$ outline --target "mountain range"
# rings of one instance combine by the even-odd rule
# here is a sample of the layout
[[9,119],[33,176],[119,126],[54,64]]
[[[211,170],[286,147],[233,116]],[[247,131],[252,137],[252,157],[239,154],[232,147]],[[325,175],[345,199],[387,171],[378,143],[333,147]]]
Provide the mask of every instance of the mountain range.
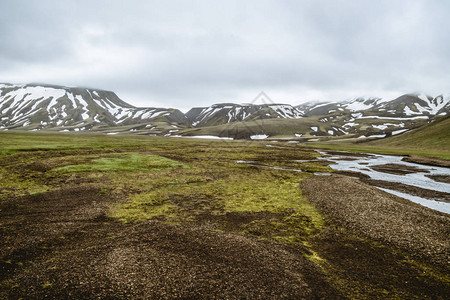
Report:
[[112,134],[126,134],[177,136],[209,136],[238,139],[243,138],[259,139],[263,138],[305,140],[340,138],[380,138],[403,133],[431,122],[448,114],[450,110],[450,95],[440,95],[435,97],[415,93],[403,95],[393,100],[361,97],[339,102],[309,102],[298,105],[268,103],[262,104],[245,104],[225,103],[217,104],[207,107],[195,107],[184,113],[177,109],[169,108],[141,108],[132,106],[119,98],[114,92],[96,89],[38,84],[17,85],[9,84],[0,84],[0,130],[56,131],[69,132],[85,131]]

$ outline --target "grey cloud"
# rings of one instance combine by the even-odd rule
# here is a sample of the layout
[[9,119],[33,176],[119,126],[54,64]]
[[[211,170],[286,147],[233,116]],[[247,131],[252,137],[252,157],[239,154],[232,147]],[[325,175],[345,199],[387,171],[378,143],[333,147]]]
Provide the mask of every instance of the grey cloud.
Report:
[[[209,104],[215,101],[242,101],[237,98],[251,90],[256,94],[262,90],[314,91],[319,90],[351,95],[364,89],[391,92],[408,92],[419,90],[431,93],[450,93],[450,76],[447,71],[450,67],[450,22],[447,17],[450,7],[443,1],[275,1],[27,1],[14,0],[1,3],[7,12],[0,22],[0,81],[49,81],[60,84],[89,86],[113,90],[145,105],[146,101],[164,106],[183,107]],[[293,98],[304,99],[301,93]]]

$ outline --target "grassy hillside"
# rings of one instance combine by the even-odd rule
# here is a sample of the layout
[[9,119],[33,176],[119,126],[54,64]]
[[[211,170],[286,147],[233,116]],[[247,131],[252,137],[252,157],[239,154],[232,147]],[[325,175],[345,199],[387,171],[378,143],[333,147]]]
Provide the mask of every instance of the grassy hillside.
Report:
[[442,159],[446,160],[450,160],[450,117],[447,117],[401,135],[391,137],[367,142],[363,142],[357,139],[347,139],[339,140],[337,139],[312,143],[309,146],[327,149],[351,151],[356,152],[367,152],[400,155],[416,155]]
[[252,135],[261,134],[266,134],[270,136],[278,136],[289,135],[291,138],[296,133],[312,131],[309,127],[313,126],[317,126],[317,118],[303,118],[301,119],[272,119],[252,121],[238,122],[213,126],[194,128],[180,131],[180,134],[195,135],[205,135],[228,136],[232,136],[236,138],[248,138]]
[[450,151],[450,116],[442,119],[401,135],[368,143],[374,145],[386,146],[403,147],[418,149],[438,149]]

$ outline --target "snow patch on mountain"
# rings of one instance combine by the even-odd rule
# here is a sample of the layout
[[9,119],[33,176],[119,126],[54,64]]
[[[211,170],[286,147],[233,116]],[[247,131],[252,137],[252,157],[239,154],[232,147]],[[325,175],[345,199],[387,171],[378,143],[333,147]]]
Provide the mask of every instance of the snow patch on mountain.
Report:
[[[0,125],[7,128],[34,126],[38,129],[49,127],[77,126],[81,129],[89,129],[98,124],[113,126],[115,125],[144,122],[161,117],[165,117],[187,124],[187,119],[180,111],[172,109],[150,108],[136,108],[124,102],[112,92],[99,90],[92,90],[84,88],[74,88],[39,85],[20,85],[0,84]],[[84,123],[89,126],[80,127]]]

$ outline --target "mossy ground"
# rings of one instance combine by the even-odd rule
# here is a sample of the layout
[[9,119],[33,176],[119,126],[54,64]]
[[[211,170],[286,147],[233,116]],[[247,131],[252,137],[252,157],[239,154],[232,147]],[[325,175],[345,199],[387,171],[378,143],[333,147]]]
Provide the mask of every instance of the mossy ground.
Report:
[[[350,297],[362,298],[381,294],[384,289],[392,295],[411,295],[401,285],[400,281],[392,283],[382,272],[383,268],[395,266],[406,257],[392,255],[396,250],[384,245],[385,252],[378,252],[378,246],[369,241],[359,244],[353,240],[351,233],[341,230],[338,237],[322,237],[333,227],[302,194],[299,183],[317,172],[332,172],[330,168],[315,159],[319,154],[312,149],[286,143],[273,143],[277,147],[269,147],[263,142],[211,141],[186,139],[106,136],[63,134],[0,133],[0,175],[2,180],[0,187],[0,205],[13,213],[25,209],[26,203],[24,196],[34,194],[32,205],[39,205],[44,197],[67,188],[87,191],[105,211],[104,215],[111,221],[100,218],[99,225],[119,221],[123,225],[138,224],[148,220],[188,228],[206,228],[217,231],[258,238],[296,249],[297,253],[315,263],[318,269],[326,275],[330,283]],[[372,253],[390,254],[390,259],[382,262],[378,270],[376,286],[368,284],[368,280],[358,277],[366,271],[362,266],[369,262],[374,264],[377,256]],[[0,259],[5,270],[14,266],[19,270],[33,258],[18,258],[13,255],[3,254]],[[362,249],[361,257],[348,264],[338,250],[347,244],[354,252],[356,248]],[[426,268],[435,270],[425,262],[412,260],[396,276]],[[39,286],[47,292],[59,286],[49,281],[43,281]],[[74,242],[74,240],[61,238],[65,234],[59,234],[56,240],[58,244]],[[235,163],[236,161],[253,161],[265,167]],[[271,169],[271,166],[302,170],[302,172]],[[2,281],[0,288],[11,288],[7,278]],[[420,289],[420,295],[427,295],[427,286]],[[3,225],[0,233],[6,235],[9,229]],[[361,287],[352,293],[350,289],[360,283]],[[116,233],[112,231],[108,239],[114,239]],[[428,282],[430,275],[424,275],[426,279],[418,282]],[[441,279],[432,278],[433,284]],[[426,274],[438,274],[437,270]],[[45,210],[45,204],[38,209]],[[62,254],[54,252],[55,257]]]

